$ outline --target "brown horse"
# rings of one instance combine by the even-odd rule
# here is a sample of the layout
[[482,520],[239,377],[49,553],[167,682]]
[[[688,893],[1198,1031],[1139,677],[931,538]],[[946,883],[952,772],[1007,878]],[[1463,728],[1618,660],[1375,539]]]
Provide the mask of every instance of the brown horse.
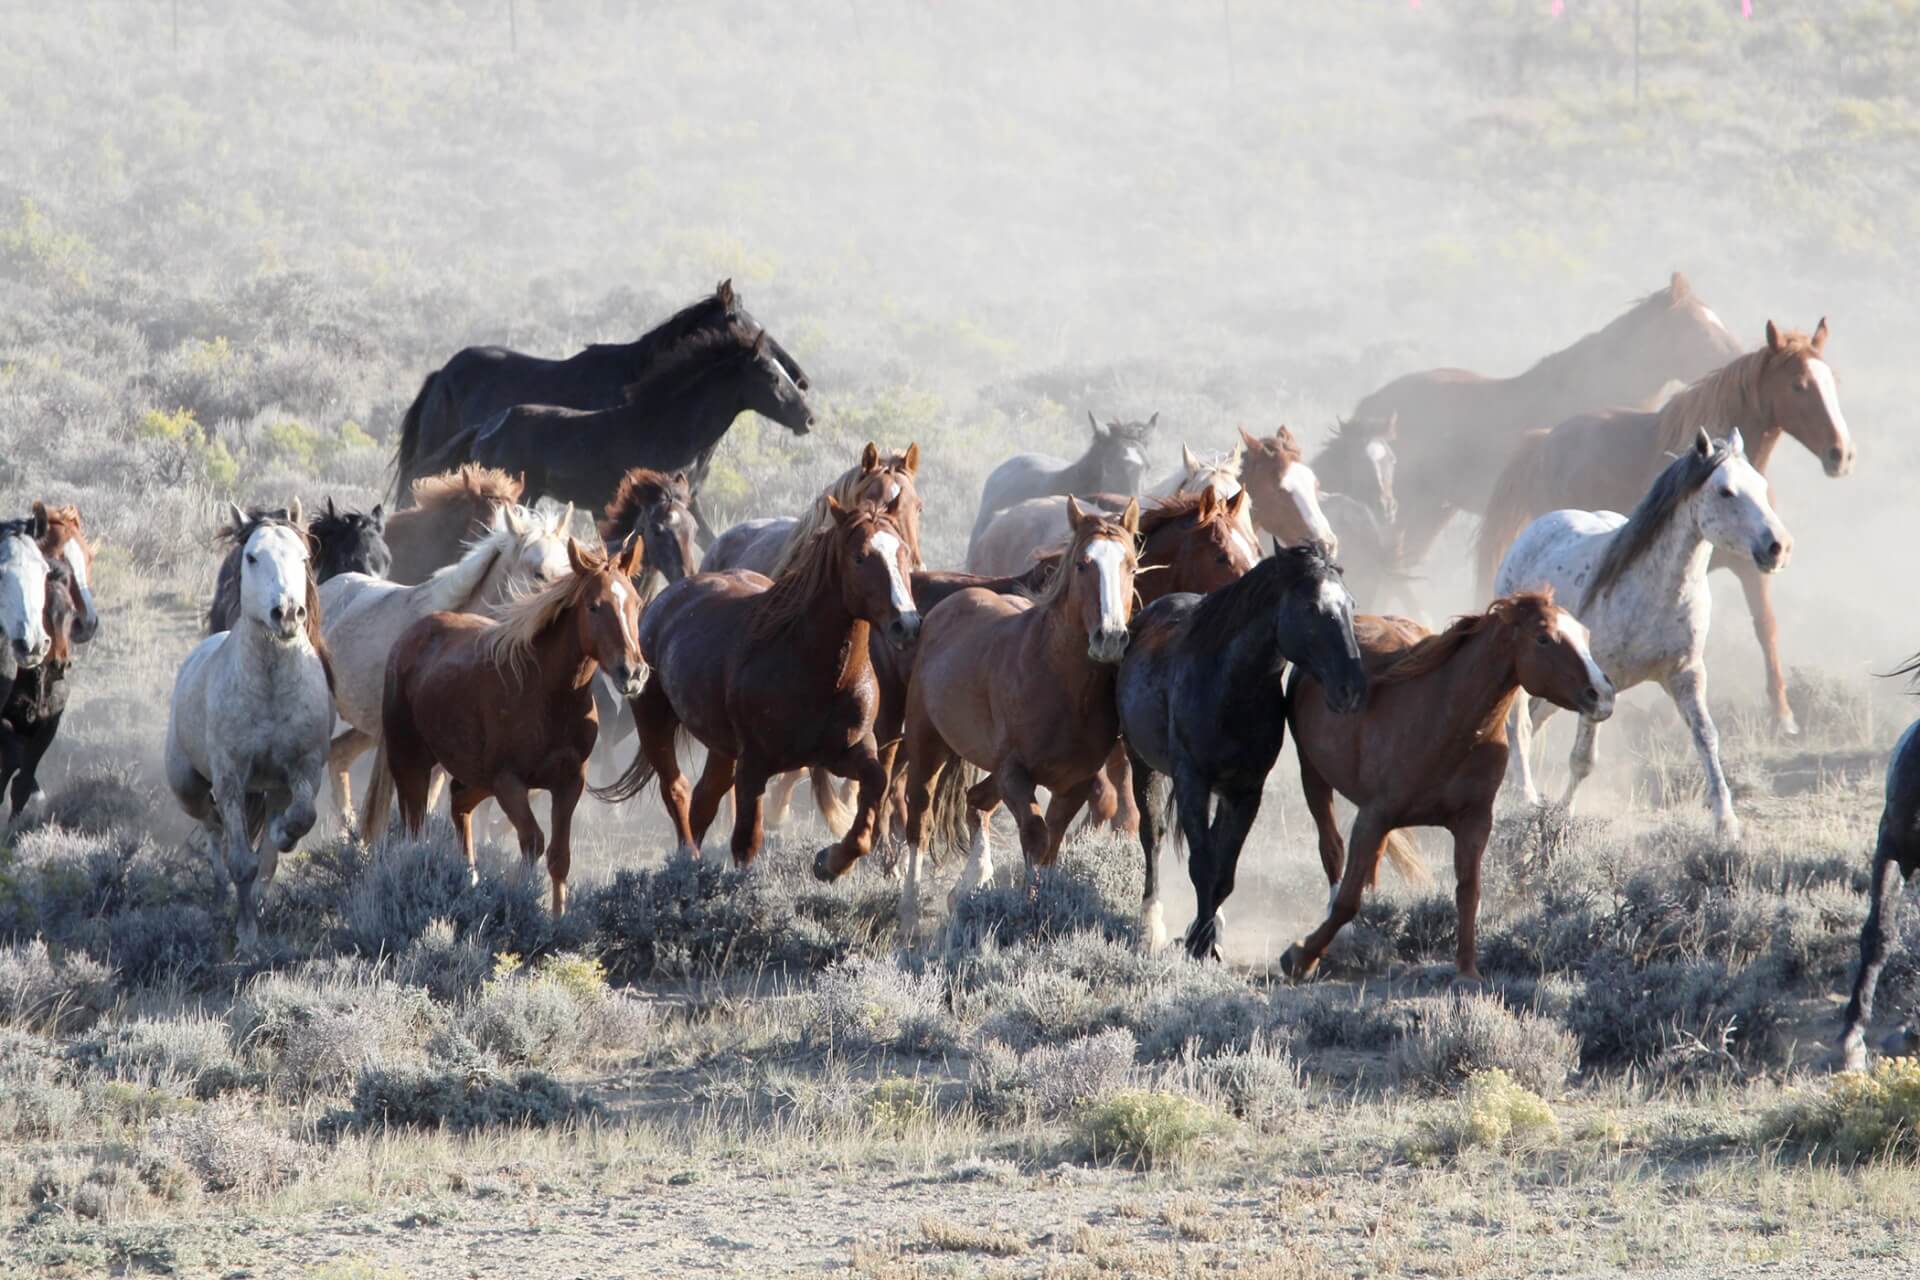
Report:
[[60,560],[67,566],[66,585],[74,612],[70,639],[75,644],[86,644],[96,635],[100,622],[91,591],[94,551],[85,534],[81,514],[76,505],[50,505],[36,500],[32,508],[36,521],[45,520],[45,532],[38,540],[39,549],[49,561]]
[[[636,538],[611,560],[568,539],[571,574],[508,607],[497,621],[464,613],[435,613],[417,621],[403,635],[388,661],[382,713],[383,745],[406,831],[417,836],[425,820],[431,775],[436,764],[451,776],[450,814],[470,868],[475,864],[471,814],[488,797],[496,799],[519,835],[520,849],[530,864],[546,852],[555,915],[565,911],[572,815],[586,784],[586,763],[597,735],[598,719],[590,684],[603,669],[632,697],[646,678],[637,638],[642,604],[629,579],[641,566],[641,544]],[[553,835],[547,843],[528,801],[533,789],[551,792]]]
[[1648,405],[1670,382],[1691,382],[1739,355],[1742,348],[1717,315],[1696,296],[1684,277],[1676,272],[1667,287],[1653,292],[1607,326],[1511,378],[1490,378],[1460,369],[1439,369],[1403,376],[1361,400],[1354,417],[1380,421],[1397,414],[1396,456],[1402,497],[1400,507],[1408,564],[1417,566],[1455,512],[1483,512],[1495,477],[1520,434],[1603,405]]
[[637,534],[643,543],[642,570],[635,584],[644,599],[695,571],[699,562],[695,548],[697,524],[690,509],[692,493],[686,472],[664,473],[644,468],[629,469],[596,525],[604,547],[620,547]]
[[[1480,864],[1508,759],[1507,714],[1520,689],[1598,722],[1611,714],[1615,690],[1591,658],[1585,628],[1547,594],[1517,594],[1497,600],[1482,614],[1462,617],[1436,636],[1408,619],[1361,615],[1354,628],[1368,673],[1368,697],[1359,713],[1336,715],[1310,672],[1298,667],[1287,697],[1305,800],[1318,830],[1320,853],[1331,891],[1328,919],[1303,941],[1286,949],[1281,964],[1289,977],[1302,978],[1317,966],[1337,932],[1357,914],[1363,889],[1375,878],[1382,849],[1405,870],[1419,867],[1396,829],[1411,826],[1443,826],[1452,834],[1457,882],[1457,973],[1463,979],[1477,979],[1476,934]],[[1348,861],[1331,801],[1336,791],[1357,806]]]
[[406,586],[423,582],[437,570],[460,559],[469,543],[487,532],[496,509],[520,503],[524,487],[521,479],[496,469],[467,463],[451,471],[414,480],[410,490],[413,506],[388,514],[383,531],[393,559],[387,579]]
[[[917,928],[919,871],[932,817],[945,829],[959,793],[960,770],[966,763],[989,771],[988,777],[963,792],[970,842],[968,865],[954,892],[958,896],[985,883],[991,869],[987,816],[1003,800],[1018,820],[1023,854],[1029,868],[1054,862],[1065,828],[1086,800],[1120,736],[1113,690],[1117,665],[1126,652],[1134,595],[1139,508],[1131,500],[1118,520],[1084,511],[1070,498],[1067,509],[1074,538],[1046,590],[1031,603],[983,590],[962,590],[929,611],[908,689],[904,745],[908,759],[907,869],[901,891],[901,935],[911,943]],[[1053,793],[1044,818],[1035,799],[1036,786]],[[935,815],[936,787],[947,814]]]
[[1315,467],[1306,464],[1298,439],[1282,424],[1272,438],[1257,437],[1240,428],[1244,451],[1241,466],[1241,480],[1250,498],[1252,524],[1287,546],[1317,543],[1327,548],[1330,556],[1338,554],[1338,540],[1320,505],[1321,483]]
[[[829,859],[842,870],[869,850],[886,783],[873,733],[877,696],[869,655],[870,631],[877,627],[895,647],[911,644],[921,623],[908,586],[910,567],[895,499],[884,506],[847,508],[829,499],[831,526],[812,539],[804,555],[777,582],[748,572],[701,573],[671,586],[650,605],[639,639],[655,673],[632,705],[642,750],[630,768],[598,797],[618,801],[638,794],[656,775],[680,848],[696,853],[730,785],[736,812],[731,848],[736,864],[748,864],[762,847],[764,790],[774,774],[816,765],[859,782],[858,811],[840,843],[821,850],[816,866]],[[707,763],[697,786],[690,789],[676,762],[675,737],[682,727],[708,748]]]
[[[1676,394],[1658,412],[1611,411],[1577,417],[1524,437],[1500,476],[1480,530],[1476,557],[1482,594],[1487,593],[1505,550],[1534,517],[1558,509],[1631,511],[1652,482],[1703,428],[1714,435],[1741,429],[1749,463],[1763,474],[1782,434],[1792,437],[1821,459],[1828,476],[1843,476],[1852,469],[1856,452],[1840,407],[1833,371],[1822,358],[1829,330],[1823,317],[1812,336],[1767,325],[1765,346],[1734,360]],[[1742,585],[1765,664],[1767,689],[1777,726],[1785,733],[1798,733],[1787,699],[1770,579],[1747,557],[1716,556],[1713,567],[1731,569]]]

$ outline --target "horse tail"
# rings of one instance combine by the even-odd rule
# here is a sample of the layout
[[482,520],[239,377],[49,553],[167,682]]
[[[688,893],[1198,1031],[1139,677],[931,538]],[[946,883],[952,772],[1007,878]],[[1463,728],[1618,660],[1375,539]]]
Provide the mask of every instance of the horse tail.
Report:
[[429,455],[411,460],[408,471],[399,476],[400,482],[410,485],[412,480],[420,477],[436,475],[452,470],[463,462],[471,461],[473,447],[483,426],[469,426],[458,431]]
[[1432,883],[1432,878],[1411,839],[1398,829],[1389,833],[1384,842],[1384,853],[1398,875],[1416,886],[1425,887]]
[[981,772],[956,754],[948,762],[936,781],[928,816],[929,847],[936,850],[965,850],[969,845],[967,792],[980,780]]
[[811,791],[822,818],[835,839],[843,838],[851,827],[855,814],[855,806],[842,799],[836,786],[834,776],[824,768],[816,766],[810,769]]
[[[384,737],[377,743],[360,820],[362,838],[371,841],[384,834],[396,791],[389,761],[387,743]],[[411,798],[403,796],[400,805],[403,824],[409,832],[417,832],[425,822],[424,796]]]
[[436,370],[426,376],[418,393],[404,414],[394,460],[395,484],[393,499],[396,508],[410,505],[410,483],[419,473],[415,470],[420,438],[420,424],[427,398],[436,390],[440,371]]
[[[1184,833],[1178,820],[1178,806],[1176,793],[1169,776],[1155,773],[1148,783],[1145,809],[1150,809],[1161,836],[1162,847],[1169,848],[1178,853],[1185,849]],[[1144,811],[1141,816],[1144,820],[1149,815]]]
[[1484,602],[1492,598],[1493,586],[1501,561],[1509,547],[1535,516],[1547,488],[1544,470],[1548,455],[1546,446],[1550,431],[1540,428],[1524,435],[1497,479],[1478,530],[1475,555],[1476,567],[1477,599]]

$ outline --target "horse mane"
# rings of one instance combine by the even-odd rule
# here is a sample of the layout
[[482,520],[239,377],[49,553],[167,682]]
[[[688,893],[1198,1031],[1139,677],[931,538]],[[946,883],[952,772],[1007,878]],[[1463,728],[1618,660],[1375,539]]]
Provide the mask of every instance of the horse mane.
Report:
[[1801,330],[1780,330],[1778,348],[1765,345],[1737,357],[1674,394],[1659,411],[1659,449],[1678,453],[1690,445],[1695,431],[1702,426],[1725,429],[1741,424],[1758,401],[1757,389],[1769,365],[1781,359],[1815,356],[1811,337]]
[[1668,284],[1630,301],[1627,309],[1599,329],[1585,335],[1563,349],[1546,354],[1526,370],[1525,374],[1534,374],[1557,366],[1589,358],[1594,348],[1617,339],[1625,332],[1660,314],[1689,305],[1702,305],[1683,273],[1674,272]]
[[686,477],[680,473],[670,474],[647,468],[635,467],[625,473],[598,523],[602,541],[611,546],[617,536],[630,529],[641,513],[663,503],[688,503],[691,495]]
[[72,655],[71,630],[78,617],[78,611],[73,605],[70,592],[71,570],[62,557],[49,557],[46,598],[43,618],[51,643],[46,663],[57,667],[70,662]]
[[445,506],[458,502],[491,507],[518,503],[524,494],[524,480],[501,470],[469,462],[443,474],[423,477],[412,482],[411,491],[416,506],[422,508]]
[[[811,612],[817,600],[831,588],[838,575],[838,548],[834,529],[824,529],[808,539],[766,592],[758,598],[749,630],[750,641],[757,646],[779,639],[799,626]],[[868,502],[855,509],[854,524],[882,524],[900,534],[900,523]]]
[[585,592],[592,576],[573,572],[539,590],[521,595],[505,604],[480,641],[484,653],[495,666],[518,674],[532,654],[533,645]]
[[1579,609],[1582,613],[1609,590],[1648,551],[1688,497],[1700,489],[1718,467],[1734,456],[1726,440],[1714,441],[1704,457],[1696,448],[1685,448],[1662,471],[1609,542],[1581,599]]
[[[1137,556],[1137,538],[1125,529],[1118,519],[1088,510],[1080,527],[1065,547],[1042,556],[1035,556],[1035,568],[1028,571],[1029,577],[1044,564],[1054,566],[1046,578],[1045,585],[1032,594],[1035,609],[1045,609],[1065,596],[1074,574],[1058,571],[1058,566],[1075,561],[1091,542],[1102,537],[1110,537],[1121,541],[1130,553]],[[1140,537],[1145,535],[1147,515],[1142,511]]]
[[1257,624],[1263,616],[1269,615],[1280,598],[1302,578],[1339,574],[1340,568],[1319,544],[1315,543],[1279,548],[1236,581],[1204,596],[1195,610],[1186,635],[1205,652],[1218,652],[1244,629]]
[[1430,673],[1447,663],[1469,640],[1493,627],[1515,621],[1522,614],[1532,612],[1543,613],[1553,606],[1552,591],[1520,592],[1494,600],[1483,613],[1458,616],[1446,630],[1423,638],[1400,653],[1383,670],[1368,673],[1371,687],[1377,688],[1407,681]]
[[315,542],[321,541],[326,533],[334,531],[346,532],[369,520],[368,512],[337,508],[331,512],[322,506],[308,521],[308,532]]
[[659,355],[651,366],[623,389],[623,402],[630,407],[676,393],[695,377],[709,372],[712,366],[729,357],[743,355],[754,350],[765,330],[732,319],[725,327],[691,331]]
[[[828,497],[843,507],[850,508],[861,503],[862,481],[874,476],[896,474],[912,478],[906,467],[906,451],[900,451],[883,456],[875,470],[866,472],[858,462],[831,482],[796,521],[775,560],[769,576],[778,579],[792,567],[809,541],[832,526],[832,517]],[[917,568],[923,565],[918,536],[913,524],[903,516],[894,522],[909,553],[910,567]]]
[[330,650],[326,643],[321,623],[321,605],[314,570],[315,540],[309,529],[293,522],[287,509],[254,507],[246,510],[244,522],[237,525],[227,523],[214,532],[214,542],[232,544],[229,559],[240,552],[255,533],[266,527],[285,527],[301,538],[308,551],[305,588],[307,637],[322,666],[329,693],[336,692],[335,675]]
[[[1143,504],[1140,513],[1139,536],[1143,540],[1176,521],[1192,516],[1197,518],[1206,491],[1154,499],[1151,503]],[[1226,503],[1215,498],[1213,520],[1225,520]]]
[[56,552],[68,540],[76,541],[89,558],[93,550],[85,536],[81,514],[77,505],[57,505],[35,504],[41,506],[47,522],[47,532],[40,544],[44,553]]

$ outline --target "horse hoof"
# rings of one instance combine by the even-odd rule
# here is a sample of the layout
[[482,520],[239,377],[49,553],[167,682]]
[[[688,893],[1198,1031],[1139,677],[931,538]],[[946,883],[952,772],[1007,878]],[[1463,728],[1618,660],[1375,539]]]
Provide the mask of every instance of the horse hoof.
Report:
[[1144,915],[1142,929],[1143,950],[1149,954],[1156,953],[1166,945],[1168,938],[1164,915],[1164,908],[1161,901],[1155,900],[1147,909]]
[[812,871],[815,879],[826,884],[835,880],[846,870],[845,866],[837,869],[833,866],[833,857],[837,847],[829,845],[818,850],[813,861]]
[[1781,736],[1796,737],[1801,733],[1795,715],[1789,710],[1776,717],[1775,726],[1777,731]]
[[1283,974],[1293,981],[1300,981],[1311,975],[1318,963],[1317,959],[1309,961],[1306,957],[1303,947],[1297,943],[1288,947],[1282,955],[1280,963]]

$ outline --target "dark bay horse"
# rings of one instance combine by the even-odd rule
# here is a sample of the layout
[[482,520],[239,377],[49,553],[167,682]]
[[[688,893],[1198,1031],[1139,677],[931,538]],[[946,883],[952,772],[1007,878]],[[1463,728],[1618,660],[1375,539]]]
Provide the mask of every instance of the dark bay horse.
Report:
[[471,542],[486,535],[499,509],[519,505],[525,488],[522,479],[498,470],[468,463],[442,474],[421,476],[409,486],[410,505],[387,516],[383,532],[393,559],[386,578],[402,585],[418,585],[439,569],[460,560]]
[[1149,463],[1148,451],[1159,416],[1156,411],[1144,422],[1111,421],[1103,425],[1089,410],[1088,419],[1092,434],[1087,450],[1072,462],[1042,453],[1020,453],[1000,463],[986,478],[978,511],[969,539],[968,566],[973,568],[972,547],[998,513],[1029,499],[1060,495],[1106,492],[1138,495]]
[[[731,788],[736,814],[730,847],[736,864],[749,864],[762,845],[764,790],[778,773],[816,766],[859,781],[858,809],[841,842],[821,850],[814,865],[842,871],[869,850],[887,783],[872,730],[878,697],[868,654],[873,629],[897,647],[912,643],[921,622],[908,584],[911,568],[895,501],[883,506],[844,507],[829,499],[830,528],[813,537],[799,560],[778,581],[747,572],[700,573],[668,587],[650,604],[639,637],[654,674],[632,705],[641,753],[618,781],[595,794],[613,802],[633,797],[656,777],[680,847],[696,853],[725,793]],[[707,761],[698,785],[690,788],[676,760],[675,740],[682,728],[707,748]]]
[[1438,369],[1402,376],[1361,400],[1354,413],[1356,419],[1381,420],[1397,415],[1399,508],[1408,563],[1418,565],[1455,512],[1483,512],[1495,478],[1522,433],[1563,421],[1571,415],[1607,406],[1649,404],[1670,382],[1691,382],[1739,355],[1741,345],[1677,272],[1666,288],[1654,291],[1608,325],[1512,378],[1492,378],[1460,369]]
[[[421,460],[438,452],[454,438],[517,405],[548,405],[587,411],[621,406],[628,386],[646,376],[664,353],[674,350],[690,335],[725,331],[738,323],[755,332],[762,328],[748,312],[729,280],[723,280],[711,295],[697,300],[629,344],[595,344],[566,359],[545,359],[494,346],[465,348],[427,378],[404,416],[396,456],[396,505],[407,506],[413,481],[443,468],[421,466]],[[769,337],[769,351],[802,392],[808,388],[808,376],[780,344]]]
[[[1324,490],[1322,497],[1342,495],[1353,501],[1364,503],[1379,523],[1390,527],[1398,521],[1398,507],[1394,489],[1397,458],[1394,446],[1398,433],[1398,414],[1390,414],[1384,419],[1340,419],[1310,466]],[[1256,522],[1260,514],[1256,506]]]
[[[1844,1070],[1863,1071],[1867,1066],[1866,1027],[1872,1017],[1875,990],[1887,956],[1887,916],[1893,910],[1903,881],[1910,881],[1920,869],[1920,721],[1908,727],[1894,749],[1886,774],[1885,799],[1873,858],[1869,892],[1869,911],[1860,936],[1860,962],[1846,1012],[1841,1047]],[[1915,1036],[1909,1028],[1892,1037],[1896,1050],[1911,1053]],[[1893,674],[1920,673],[1919,655]]]
[[1166,820],[1150,794],[1157,776],[1171,779],[1173,809],[1188,846],[1188,865],[1199,907],[1185,944],[1195,958],[1218,955],[1221,904],[1231,892],[1241,848],[1260,807],[1264,784],[1283,743],[1285,722],[1284,674],[1290,661],[1313,673],[1334,713],[1357,710],[1365,696],[1366,680],[1353,630],[1353,604],[1337,568],[1319,545],[1281,549],[1236,581],[1204,596],[1185,593],[1164,595],[1133,618],[1133,637],[1118,674],[1116,695],[1145,860],[1143,941],[1152,950],[1166,941],[1158,883],[1158,851]]
[[686,472],[665,473],[645,468],[632,468],[621,479],[617,489],[596,524],[603,544],[610,548],[624,545],[630,537],[638,536],[643,543],[642,568],[635,585],[645,599],[697,570],[699,559],[695,546],[695,522],[689,507],[692,495]]
[[72,644],[89,643],[98,633],[100,621],[91,590],[94,550],[85,533],[83,520],[77,505],[49,505],[37,500],[32,507],[34,521],[45,521],[45,531],[39,542],[40,549],[50,564],[57,559],[67,566],[66,582],[75,614],[71,635]]
[[811,429],[812,415],[804,394],[777,357],[766,331],[735,324],[727,328],[690,334],[655,360],[648,372],[626,388],[623,402],[597,411],[524,404],[511,407],[468,429],[417,463],[423,470],[438,471],[468,460],[523,476],[526,492],[600,511],[611,499],[620,476],[636,465],[662,471],[688,470],[695,516],[699,520],[698,493],[714,450],[737,418],[751,410],[802,436]]
[[[1120,729],[1113,694],[1116,671],[1128,645],[1137,563],[1138,503],[1131,502],[1116,520],[1068,501],[1073,539],[1046,589],[1032,603],[985,590],[961,590],[930,611],[923,628],[908,689],[904,743],[908,772],[907,868],[901,890],[901,935],[911,943],[918,926],[920,862],[927,848],[930,817],[946,830],[954,808],[964,803],[970,842],[967,866],[954,890],[956,897],[984,884],[991,873],[987,818],[1004,801],[1017,820],[1027,867],[1052,864],[1067,826],[1086,799],[1117,743]],[[963,788],[962,771],[967,764],[989,771],[984,781]],[[1053,793],[1044,818],[1035,799],[1036,786]]]
[[[1658,412],[1611,411],[1572,418],[1521,439],[1499,477],[1479,533],[1477,562],[1484,591],[1513,539],[1536,516],[1559,509],[1630,511],[1675,455],[1686,451],[1702,428],[1718,436],[1739,429],[1745,439],[1747,461],[1763,475],[1782,435],[1794,438],[1818,458],[1829,476],[1845,476],[1853,466],[1856,451],[1841,409],[1833,373],[1823,358],[1828,332],[1824,317],[1811,336],[1767,325],[1765,346],[1735,359],[1676,394]],[[1798,731],[1788,703],[1770,580],[1746,557],[1720,554],[1712,567],[1731,569],[1741,583],[1765,664],[1767,690],[1777,727],[1788,735]]]
[[[572,574],[507,606],[497,620],[466,613],[434,613],[412,624],[388,660],[382,712],[383,748],[405,829],[416,836],[424,825],[432,770],[441,766],[451,778],[450,813],[470,869],[474,863],[472,812],[489,797],[495,798],[514,827],[529,864],[545,853],[555,915],[565,912],[572,815],[586,785],[586,763],[599,729],[591,685],[598,672],[605,670],[629,697],[637,694],[646,674],[637,639],[642,604],[629,579],[640,569],[640,542],[633,540],[610,560],[569,538],[567,552]],[[528,799],[535,789],[552,794],[552,841],[542,834]]]
[[51,644],[43,662],[31,668],[16,667],[10,686],[0,697],[0,788],[11,784],[11,817],[17,819],[24,809],[42,796],[37,779],[38,766],[58,733],[68,698],[67,680],[72,664],[75,635],[81,616],[74,589],[74,574],[66,558],[49,557],[43,618]]
[[[383,578],[392,558],[383,536],[384,513],[378,503],[370,513],[338,510],[330,496],[324,508],[304,524],[316,584],[350,572]],[[214,597],[207,614],[207,635],[230,630],[240,611],[241,557],[247,539],[261,522],[300,523],[298,503],[291,508],[249,508],[245,513],[245,523],[228,525],[216,531],[215,538],[230,546],[218,570]]]
[[[1443,633],[1431,634],[1412,620],[1361,615],[1354,628],[1367,669],[1368,690],[1363,710],[1339,715],[1309,669],[1296,668],[1286,699],[1306,804],[1318,829],[1320,853],[1330,889],[1329,917],[1303,941],[1287,948],[1280,963],[1289,977],[1302,979],[1316,967],[1339,930],[1357,914],[1363,891],[1375,878],[1382,849],[1404,870],[1425,874],[1396,829],[1412,826],[1442,826],[1452,834],[1457,882],[1457,973],[1462,979],[1477,980],[1476,928],[1481,860],[1508,757],[1507,714],[1521,690],[1597,721],[1611,715],[1614,689],[1591,658],[1585,628],[1547,594],[1518,594],[1496,600],[1484,613],[1462,617]],[[1349,858],[1332,811],[1335,791],[1356,805]]]

